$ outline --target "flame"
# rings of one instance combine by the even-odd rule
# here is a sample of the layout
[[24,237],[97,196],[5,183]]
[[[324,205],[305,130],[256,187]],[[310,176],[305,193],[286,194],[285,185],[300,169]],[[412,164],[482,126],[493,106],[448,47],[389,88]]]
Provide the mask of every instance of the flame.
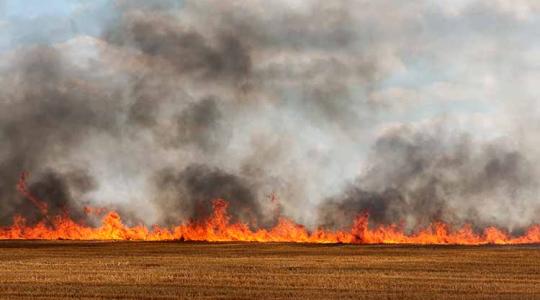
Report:
[[137,240],[144,241],[173,240],[218,242],[227,241],[260,242],[336,243],[375,244],[449,244],[470,245],[493,244],[517,244],[540,243],[540,225],[532,225],[522,236],[512,237],[506,232],[494,227],[489,227],[479,234],[474,232],[470,224],[453,231],[446,223],[436,222],[411,234],[407,234],[399,225],[382,225],[370,228],[368,214],[360,214],[349,231],[335,231],[320,229],[311,231],[287,218],[280,217],[276,226],[272,228],[252,230],[246,223],[231,223],[227,210],[229,203],[222,199],[213,200],[213,213],[208,219],[200,221],[192,221],[172,227],[154,226],[150,229],[144,225],[126,226],[117,212],[93,208],[85,208],[87,214],[102,216],[100,226],[94,227],[78,223],[65,214],[52,217],[47,216],[47,205],[32,195],[26,187],[25,180],[28,174],[23,174],[18,184],[19,191],[34,204],[45,217],[45,220],[33,225],[28,225],[26,219],[20,216],[15,216],[11,226],[0,228],[0,239],[89,240]]
[[47,216],[48,211],[48,207],[46,203],[41,201],[32,194],[28,189],[26,185],[26,180],[29,175],[27,172],[23,172],[21,175],[17,184],[17,190],[26,198],[35,205],[43,216]]
[[408,235],[396,225],[380,226],[370,229],[368,225],[368,215],[364,214],[357,217],[350,231],[333,231],[318,229],[310,232],[303,226],[298,224],[287,218],[280,218],[277,225],[270,229],[251,230],[247,224],[241,223],[231,223],[227,211],[228,203],[220,198],[213,202],[214,210],[212,216],[201,222],[190,222],[169,228],[154,226],[150,229],[142,225],[130,227],[123,223],[119,214],[113,211],[109,211],[102,217],[100,226],[96,227],[86,226],[78,223],[66,216],[56,216],[31,226],[27,226],[25,218],[19,216],[15,217],[12,226],[0,228],[0,239],[35,239],[56,240],[60,239],[75,240],[138,240],[145,241],[168,240],[203,241],[288,242],[313,243],[404,244],[456,244],[469,245],[492,244],[515,244],[540,243],[540,225],[531,226],[522,236],[512,237],[507,233],[494,227],[486,228],[482,234],[475,234],[470,224],[452,232],[446,224],[438,222],[432,224],[428,227]]

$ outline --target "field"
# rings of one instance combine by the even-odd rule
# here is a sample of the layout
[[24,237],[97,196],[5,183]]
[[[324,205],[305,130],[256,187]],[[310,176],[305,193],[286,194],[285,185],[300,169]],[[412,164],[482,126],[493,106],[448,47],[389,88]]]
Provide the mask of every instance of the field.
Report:
[[1,241],[0,246],[0,298],[132,298],[252,298],[265,299],[270,298],[319,299],[338,298],[415,299],[512,298],[527,299],[540,298],[540,248],[536,246],[513,246],[507,247],[487,246],[471,247],[449,246],[381,246],[229,243],[140,242]]

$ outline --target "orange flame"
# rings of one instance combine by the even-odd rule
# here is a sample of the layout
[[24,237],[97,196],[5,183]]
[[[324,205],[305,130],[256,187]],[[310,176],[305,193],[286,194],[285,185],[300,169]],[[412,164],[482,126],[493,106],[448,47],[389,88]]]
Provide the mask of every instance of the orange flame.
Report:
[[[84,208],[87,215],[103,215],[100,226],[93,227],[80,224],[68,217],[67,214],[49,217],[47,205],[31,193],[26,186],[27,173],[23,173],[17,185],[19,192],[33,203],[46,220],[30,226],[22,216],[15,216],[12,226],[0,228],[0,239],[91,240],[147,240],[151,241],[162,240],[207,241],[284,242],[317,243],[395,244],[452,244],[469,245],[492,244],[517,244],[540,243],[540,225],[532,225],[522,236],[514,237],[503,231],[494,227],[488,227],[480,234],[475,233],[470,225],[466,225],[453,232],[446,223],[436,222],[412,234],[406,234],[403,229],[396,225],[380,226],[370,229],[368,225],[368,213],[357,216],[350,231],[334,231],[319,229],[310,232],[303,226],[283,217],[279,217],[278,224],[270,229],[251,230],[246,223],[231,223],[227,212],[228,204],[225,200],[217,199],[213,201],[213,214],[207,219],[200,222],[193,221],[170,228],[154,226],[150,229],[142,225],[130,227],[123,223],[119,214],[114,211],[106,211],[100,208]],[[279,207],[276,196],[272,195],[270,200]]]
[[29,176],[27,172],[23,172],[20,176],[20,178],[17,184],[17,190],[26,198],[32,202],[39,210],[42,215],[46,217],[48,212],[48,207],[46,203],[41,201],[32,194],[28,189],[26,185],[26,180],[28,176]]
[[245,223],[230,223],[230,218],[227,212],[228,203],[220,198],[213,202],[214,210],[212,216],[201,222],[190,222],[169,228],[155,226],[150,229],[142,225],[131,227],[123,224],[119,214],[113,211],[109,211],[103,216],[100,227],[92,227],[79,224],[66,216],[56,216],[49,219],[50,225],[45,222],[41,222],[35,225],[28,226],[25,219],[19,216],[14,218],[13,224],[8,227],[0,228],[0,239],[40,239],[55,240],[59,239],[78,240],[170,240],[203,241],[288,242],[315,243],[402,244],[459,244],[468,245],[491,244],[513,244],[540,243],[540,225],[531,226],[523,236],[513,237],[501,230],[493,227],[486,228],[482,234],[475,234],[470,226],[466,225],[455,231],[451,231],[446,224],[437,222],[413,234],[407,235],[397,225],[381,226],[372,229],[368,228],[368,215],[364,214],[357,217],[350,231],[333,231],[318,229],[310,232],[305,227],[285,218],[280,218],[278,224],[270,229],[260,229],[253,231]]

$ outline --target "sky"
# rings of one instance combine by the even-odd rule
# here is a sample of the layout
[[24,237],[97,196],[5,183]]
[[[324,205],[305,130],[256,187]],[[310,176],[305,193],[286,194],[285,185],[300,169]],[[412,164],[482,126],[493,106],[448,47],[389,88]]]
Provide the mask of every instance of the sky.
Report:
[[[516,227],[532,221],[534,215],[521,216],[526,206],[540,209],[534,195],[536,184],[525,184],[522,176],[536,177],[540,170],[528,169],[513,161],[513,153],[529,165],[540,162],[540,153],[536,150],[539,110],[537,82],[540,78],[539,4],[532,0],[399,1],[395,0],[326,2],[322,1],[138,1],[0,0],[0,54],[7,58],[0,64],[8,90],[25,82],[10,82],[10,72],[25,72],[26,61],[18,56],[47,46],[60,54],[66,74],[118,100],[99,104],[114,106],[114,130],[95,133],[95,120],[89,121],[93,130],[84,129],[83,140],[65,146],[65,153],[47,152],[41,164],[30,164],[37,174],[49,168],[64,173],[71,164],[86,170],[97,181],[96,188],[82,194],[79,199],[101,203],[131,203],[134,207],[152,204],[156,176],[171,165],[181,174],[174,178],[182,182],[193,164],[209,166],[246,181],[257,203],[276,190],[284,200],[284,213],[311,226],[320,221],[316,213],[324,203],[354,203],[354,212],[371,203],[354,191],[370,192],[388,205],[383,221],[397,216],[415,223],[421,214],[449,213],[449,220],[477,219]],[[143,218],[149,222],[160,221],[164,211],[156,205]],[[8,109],[25,98],[5,92],[1,98]],[[382,196],[396,189],[406,204],[396,204]],[[478,175],[467,182],[478,182],[478,189],[458,180],[472,174]],[[495,191],[484,186],[482,182],[496,182],[505,189]],[[444,205],[418,204],[431,196]],[[491,168],[509,168],[499,178]],[[481,205],[487,208],[476,215],[469,212]],[[21,114],[32,115],[32,109],[20,106]],[[155,201],[170,203],[169,194]],[[142,159],[146,172],[137,172]],[[18,149],[19,141],[13,141],[12,149]],[[205,120],[208,115],[216,117],[214,121]]]
[[107,22],[105,15],[107,15],[111,4],[101,0],[95,1],[82,1],[62,0],[40,1],[35,0],[25,1],[3,0],[0,3],[0,13],[2,28],[5,30],[0,30],[0,50],[5,51],[29,43],[49,43],[62,42],[81,34],[93,36],[99,36],[104,23]]

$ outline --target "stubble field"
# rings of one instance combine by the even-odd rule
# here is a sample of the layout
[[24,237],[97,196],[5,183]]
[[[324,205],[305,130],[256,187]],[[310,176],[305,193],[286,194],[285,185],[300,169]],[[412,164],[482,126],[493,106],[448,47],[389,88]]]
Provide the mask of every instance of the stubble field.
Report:
[[230,243],[137,242],[0,241],[0,298],[134,298],[227,298],[266,299],[271,298],[290,299],[368,298],[381,299],[480,299],[504,298],[533,299],[540,298],[540,248],[536,246],[481,246],[477,247],[443,246],[382,246]]

